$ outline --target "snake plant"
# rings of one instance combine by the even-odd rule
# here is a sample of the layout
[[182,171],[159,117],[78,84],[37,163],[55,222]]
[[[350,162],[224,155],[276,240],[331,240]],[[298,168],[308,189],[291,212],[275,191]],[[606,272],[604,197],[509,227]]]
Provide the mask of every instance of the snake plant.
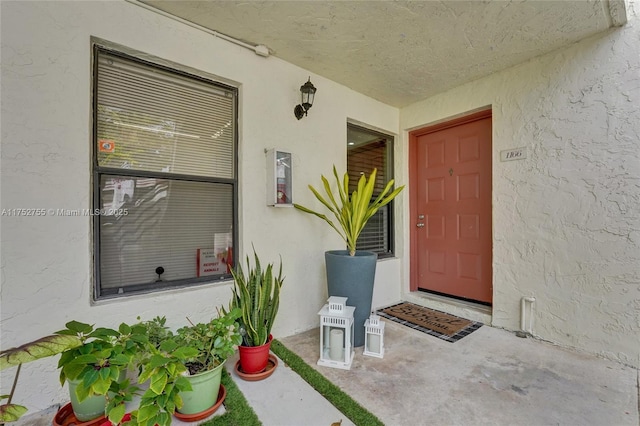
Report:
[[273,272],[273,264],[268,264],[266,269],[262,269],[258,256],[254,249],[254,266],[251,267],[248,254],[246,259],[247,267],[247,276],[240,263],[231,271],[234,279],[234,285],[232,299],[230,303],[230,309],[239,308],[243,314],[239,319],[243,341],[243,346],[259,346],[266,343],[271,331],[279,306],[280,290],[284,280],[282,276],[282,263],[281,261],[277,277]]
[[390,180],[380,194],[372,202],[376,179],[377,169],[373,169],[368,179],[363,174],[360,178],[356,189],[349,196],[349,174],[345,173],[341,183],[335,165],[333,172],[337,184],[339,197],[335,196],[326,177],[322,175],[322,180],[328,200],[324,197],[312,185],[308,186],[317,199],[333,213],[340,227],[339,227],[330,219],[325,214],[319,213],[301,205],[294,203],[294,207],[304,212],[312,214],[326,221],[342,238],[346,243],[351,256],[355,255],[357,241],[368,220],[382,207],[389,203],[404,189],[404,185],[393,190],[394,179]]

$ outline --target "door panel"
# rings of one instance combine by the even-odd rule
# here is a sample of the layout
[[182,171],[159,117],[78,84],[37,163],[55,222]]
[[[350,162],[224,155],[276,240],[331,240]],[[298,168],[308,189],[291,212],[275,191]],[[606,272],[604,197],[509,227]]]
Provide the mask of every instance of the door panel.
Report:
[[491,160],[491,117],[485,118],[422,134],[414,134],[412,151],[415,155],[412,176],[416,188],[412,202],[412,218],[415,218],[417,227],[412,234],[415,240],[412,244],[413,276],[415,282],[412,287],[491,304],[492,298]]

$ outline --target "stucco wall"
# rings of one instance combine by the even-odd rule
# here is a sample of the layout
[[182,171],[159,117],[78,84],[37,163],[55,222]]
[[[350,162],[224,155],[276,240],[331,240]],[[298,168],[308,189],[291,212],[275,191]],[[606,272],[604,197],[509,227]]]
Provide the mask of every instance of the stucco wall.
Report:
[[[265,148],[277,147],[292,152],[294,161],[294,199],[306,205],[315,203],[305,185],[319,183],[319,175],[346,164],[346,120],[351,119],[396,134],[487,105],[493,105],[493,154],[494,294],[493,325],[518,330],[520,297],[536,296],[534,334],[544,339],[640,366],[640,298],[640,226],[638,214],[640,162],[638,144],[640,133],[640,34],[637,4],[630,3],[627,26],[441,94],[399,111],[275,58],[266,58],[125,2],[1,2],[1,208],[86,208],[90,206],[90,35],[219,76],[240,86],[240,248],[243,256],[253,243],[266,262],[283,258],[286,277],[275,335],[284,336],[317,326],[317,312],[326,296],[322,252],[342,246],[340,239],[317,219],[286,208],[272,208],[265,206]],[[110,326],[164,314],[173,324],[182,324],[185,315],[198,322],[212,315],[215,306],[228,303],[229,282],[92,304],[90,294],[92,276],[90,219],[78,217],[1,217],[0,347],[14,346],[61,328],[70,318]],[[396,211],[397,258],[378,262],[374,307],[397,301],[409,289],[408,226],[404,220],[409,198],[401,195]],[[58,383],[54,360],[44,360],[24,366],[15,399],[35,410],[68,400]],[[299,87],[309,75],[319,91],[309,116],[297,122],[292,107],[298,103]],[[396,179],[401,184],[407,182],[407,132],[396,148]],[[500,163],[499,150],[527,146],[527,160]],[[2,372],[2,394],[8,393],[13,370]]]
[[[640,366],[640,218],[638,207],[640,200],[640,49],[640,24],[637,4],[630,3],[626,26],[446,92],[401,110],[401,129],[409,130],[488,105],[493,109],[493,246],[494,288],[493,325],[513,330],[520,329],[520,300],[522,296],[534,296],[534,334],[543,339],[615,359],[634,366]],[[500,162],[500,150],[526,146],[528,156],[524,161]],[[408,260],[402,270],[408,275]]]
[[[285,336],[317,326],[317,313],[326,298],[323,251],[343,247],[341,240],[317,219],[290,208],[266,207],[266,171],[265,148],[276,147],[293,153],[294,200],[311,206],[315,202],[305,185],[320,182],[320,173],[329,173],[333,164],[346,168],[346,121],[352,119],[395,134],[399,128],[399,111],[274,57],[262,58],[250,51],[131,4],[110,2],[1,2],[2,72],[1,76],[2,150],[1,208],[81,209],[90,207],[91,193],[90,138],[91,35],[212,74],[240,86],[240,165],[240,248],[243,258],[252,243],[265,262],[277,262],[281,254],[286,277],[274,336]],[[90,217],[1,217],[1,348],[15,346],[62,328],[71,319],[107,326],[164,315],[176,326],[184,325],[186,315],[194,321],[204,321],[214,314],[216,306],[227,304],[230,296],[229,282],[92,304],[90,293],[92,282],[92,250]],[[24,366],[15,399],[34,411],[68,400],[58,381],[57,359],[46,359]],[[375,300],[376,304],[392,303],[400,298],[398,258],[379,263]],[[299,87],[310,76],[318,91],[310,116],[297,121],[292,110],[299,101]],[[2,395],[9,392],[14,369],[2,374]]]

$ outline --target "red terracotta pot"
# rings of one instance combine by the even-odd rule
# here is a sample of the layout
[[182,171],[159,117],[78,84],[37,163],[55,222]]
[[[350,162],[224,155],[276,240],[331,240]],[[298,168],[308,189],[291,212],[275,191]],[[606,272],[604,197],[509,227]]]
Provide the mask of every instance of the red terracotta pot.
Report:
[[68,426],[72,425],[79,426],[98,426],[105,422],[106,418],[105,416],[100,416],[99,418],[85,422],[79,421],[76,417],[73,411],[71,403],[69,403],[60,408],[60,409],[56,414],[52,422],[52,426]]
[[238,360],[235,365],[235,371],[238,376],[242,379],[246,381],[258,381],[263,380],[269,377],[273,374],[275,370],[278,365],[278,360],[276,356],[272,354],[269,354],[269,359],[266,368],[262,371],[257,373],[249,374],[243,372],[240,366],[240,361]]
[[259,373],[266,369],[269,358],[270,345],[272,340],[272,335],[269,335],[268,341],[264,345],[252,347],[246,346],[239,346],[240,368],[245,374],[252,374]]

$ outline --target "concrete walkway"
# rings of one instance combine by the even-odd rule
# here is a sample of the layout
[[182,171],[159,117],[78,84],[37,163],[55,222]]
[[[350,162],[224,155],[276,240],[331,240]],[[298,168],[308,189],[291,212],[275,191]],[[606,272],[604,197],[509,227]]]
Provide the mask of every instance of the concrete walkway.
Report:
[[264,426],[274,425],[283,426],[288,425],[329,426],[333,423],[342,421],[341,426],[350,426],[354,424],[318,393],[296,373],[286,366],[282,360],[278,358],[278,366],[270,377],[260,381],[245,381],[238,377],[233,368],[238,358],[238,353],[228,360],[226,366],[227,370],[232,376],[234,381],[256,413]]
[[[282,343],[390,426],[424,425],[639,425],[638,370],[613,362],[568,350],[532,339],[519,338],[507,331],[485,326],[455,343],[450,343],[386,320],[384,359],[363,356],[360,347],[350,371],[317,366],[319,338],[317,329],[282,339]],[[265,426],[328,425],[344,417],[327,407],[326,401],[313,396],[306,383],[281,362],[275,374],[262,382],[237,382]],[[342,425],[350,424],[344,418]]]

